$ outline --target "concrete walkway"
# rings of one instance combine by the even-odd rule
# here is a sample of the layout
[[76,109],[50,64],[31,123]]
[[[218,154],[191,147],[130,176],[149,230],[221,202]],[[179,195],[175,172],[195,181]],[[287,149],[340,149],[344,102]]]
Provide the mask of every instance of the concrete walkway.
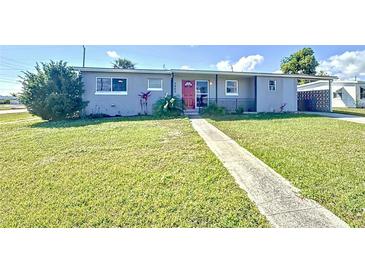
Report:
[[261,213],[266,216],[272,226],[284,228],[289,227],[348,227],[348,225],[331,212],[312,200],[302,198],[298,193],[300,191],[289,182],[226,135],[202,118],[193,118],[191,121],[193,127],[199,134],[235,179],[239,186],[245,190],[250,198],[257,206]]
[[27,109],[13,109],[9,110],[0,110],[0,114],[7,114],[18,113],[22,113],[27,112]]
[[299,112],[301,113],[315,115],[323,116],[333,118],[340,120],[343,120],[358,123],[365,124],[365,117],[358,116],[354,115],[343,114],[330,112]]

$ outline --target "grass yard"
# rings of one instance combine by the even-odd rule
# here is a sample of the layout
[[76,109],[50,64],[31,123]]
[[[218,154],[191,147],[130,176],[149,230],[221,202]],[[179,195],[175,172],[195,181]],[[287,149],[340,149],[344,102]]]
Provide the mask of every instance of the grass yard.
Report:
[[11,105],[7,104],[0,104],[0,110],[10,110],[11,109]]
[[48,122],[36,120],[28,113],[0,115],[0,137],[1,141],[0,166],[0,227],[269,227],[268,223],[242,190],[236,185],[233,179],[193,129],[187,119],[155,120],[147,118],[122,118]]
[[15,123],[26,122],[32,120],[38,120],[40,121],[41,119],[26,112],[22,113],[4,114],[0,114],[0,126],[1,126],[0,132],[2,132],[2,127],[1,125],[4,125],[4,123]]
[[365,108],[333,108],[333,112],[345,114],[355,115],[360,116],[365,116]]
[[4,110],[19,109],[25,109],[25,106],[24,105],[8,104],[0,104],[0,110]]
[[289,180],[296,186],[301,189],[301,193],[305,196],[315,200],[333,212],[353,227],[365,227],[365,125],[322,117],[296,114],[262,114],[264,115],[213,117],[208,120],[248,150]]

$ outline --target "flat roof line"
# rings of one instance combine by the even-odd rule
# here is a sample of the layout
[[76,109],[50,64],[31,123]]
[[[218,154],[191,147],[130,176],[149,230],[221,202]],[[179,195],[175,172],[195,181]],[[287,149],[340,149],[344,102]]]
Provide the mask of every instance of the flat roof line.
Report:
[[[365,81],[359,80],[335,80],[334,79],[333,84],[364,84],[365,82]],[[317,81],[308,83],[297,86],[300,87],[306,87],[311,86],[316,84],[327,83],[327,81],[323,80],[319,80]]]
[[216,75],[214,74],[223,75],[246,76],[278,77],[303,79],[322,80],[333,80],[339,78],[336,76],[317,76],[313,75],[291,74],[272,73],[264,72],[242,72],[224,71],[202,70],[194,70],[172,69],[135,69],[129,70],[113,68],[89,67],[75,67],[73,68],[80,71],[89,72],[113,72],[136,73],[148,73],[171,74],[171,73],[178,74],[199,74]]

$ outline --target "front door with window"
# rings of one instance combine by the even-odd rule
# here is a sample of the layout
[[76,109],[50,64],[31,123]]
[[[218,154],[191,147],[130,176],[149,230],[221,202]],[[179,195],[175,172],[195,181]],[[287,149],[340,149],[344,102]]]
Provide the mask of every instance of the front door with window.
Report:
[[185,109],[195,109],[195,81],[191,80],[182,80],[182,96],[184,103]]

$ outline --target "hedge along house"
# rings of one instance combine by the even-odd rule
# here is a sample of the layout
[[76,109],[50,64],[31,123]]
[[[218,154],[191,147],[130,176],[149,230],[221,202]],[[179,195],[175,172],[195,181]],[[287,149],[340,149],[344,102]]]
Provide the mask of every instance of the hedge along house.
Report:
[[128,116],[142,114],[139,93],[150,91],[151,95],[148,100],[148,113],[152,113],[152,107],[155,102],[167,94],[183,98],[185,112],[197,112],[213,103],[224,107],[229,111],[241,110],[247,112],[277,112],[282,111],[297,112],[297,79],[321,79],[332,81],[334,77],[322,77],[302,75],[290,75],[271,73],[237,72],[198,70],[175,70],[139,69],[129,70],[109,68],[75,67],[75,69],[81,73],[85,89],[84,100],[89,101],[88,105],[85,110],[86,115],[99,114]]

